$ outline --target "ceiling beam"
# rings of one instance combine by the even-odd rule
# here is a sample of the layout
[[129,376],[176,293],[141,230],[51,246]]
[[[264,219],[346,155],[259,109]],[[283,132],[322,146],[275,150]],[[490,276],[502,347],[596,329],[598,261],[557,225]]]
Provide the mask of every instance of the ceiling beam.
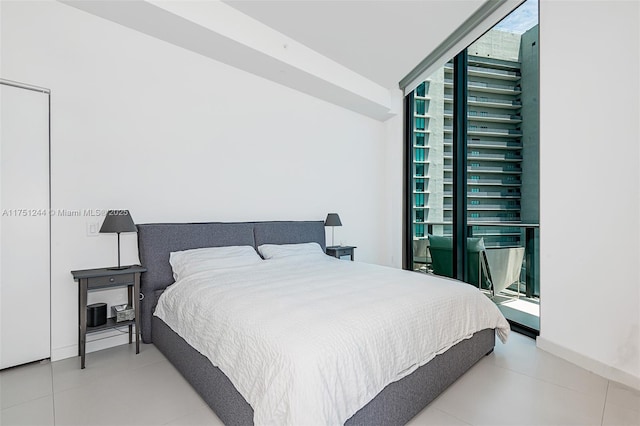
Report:
[[226,64],[378,120],[383,121],[399,113],[401,102],[395,92],[385,88],[256,20],[219,1],[176,2],[131,0],[127,1],[101,0],[74,0],[62,2],[68,5]]

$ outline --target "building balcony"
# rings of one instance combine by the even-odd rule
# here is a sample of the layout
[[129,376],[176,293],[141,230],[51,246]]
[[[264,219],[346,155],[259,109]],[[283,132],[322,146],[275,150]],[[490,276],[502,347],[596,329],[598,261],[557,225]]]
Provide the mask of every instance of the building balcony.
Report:
[[[466,196],[470,199],[493,199],[491,198],[500,199],[512,199],[517,200],[521,198],[521,193],[512,193],[501,191],[469,191]],[[443,191],[443,198],[452,198],[452,191]]]
[[475,140],[471,137],[467,142],[468,147],[474,148],[479,147],[477,148],[487,147],[485,148],[504,149],[522,149],[522,142],[515,140]]
[[490,66],[491,68],[507,70],[508,71],[517,71],[521,69],[521,63],[516,61],[512,61],[472,55],[468,55],[468,64],[472,66],[476,66],[481,65]]
[[476,170],[470,171],[469,172],[470,174],[468,178],[468,185],[491,185],[514,186],[521,186],[521,181],[519,177],[514,175],[507,175],[503,177],[483,176],[482,173],[478,173]]
[[[522,116],[518,114],[499,114],[476,111],[469,111],[467,116],[469,120],[485,122],[508,123],[518,123],[522,122]],[[453,118],[453,110],[444,110],[444,118]]]
[[489,128],[487,127],[477,127],[469,126],[467,131],[468,135],[491,136],[505,136],[518,137],[522,136],[522,131],[518,129]]
[[[522,142],[515,140],[474,140],[473,138],[469,138],[467,142],[468,147],[473,148],[482,148],[503,149],[507,149],[511,150],[522,149]],[[445,147],[452,145],[452,138],[445,138],[443,141]]]
[[498,166],[478,165],[468,164],[467,167],[468,173],[487,173],[510,174],[517,175],[522,173],[522,169],[514,164],[509,163],[502,167]]
[[521,101],[517,100],[513,100],[494,98],[472,96],[468,96],[468,104],[472,106],[481,106],[502,108],[509,109],[519,109],[522,105]]
[[[485,205],[468,205],[467,208],[468,211],[482,211],[486,212],[497,211],[510,211],[519,212],[521,208],[518,206],[511,206],[499,204],[487,204]],[[445,204],[442,209],[449,212],[453,208],[451,204]]]
[[[487,127],[481,127],[469,126],[467,130],[467,134],[473,136],[473,135],[482,136],[507,137],[518,137],[522,136],[522,131],[518,129],[491,128]],[[453,132],[453,126],[447,125],[442,127],[445,134]]]
[[[468,160],[487,161],[497,162],[518,163],[522,161],[522,156],[517,156],[512,157],[498,154],[482,154],[473,155],[470,151],[468,154]],[[443,159],[452,160],[452,153],[449,151],[445,151],[443,155]]]
[[[469,81],[467,86],[470,91],[476,91],[484,93],[511,94],[521,94],[521,87],[518,85],[508,85],[475,81]],[[447,88],[453,88],[453,79],[445,78],[444,81],[444,86]]]
[[[515,154],[511,151],[504,151],[504,153],[485,153],[481,151],[476,151],[470,150],[467,155],[469,159],[484,161],[497,161],[514,162],[518,162],[522,161],[523,157],[519,154]],[[445,151],[445,157],[449,154]]]
[[[487,166],[480,165],[476,166],[471,165],[467,163],[467,169],[468,173],[490,173],[495,174],[521,174],[522,170],[518,167],[513,167]],[[448,165],[443,165],[443,171],[448,172],[452,172],[452,166]]]
[[520,95],[522,92],[520,86],[510,86],[484,83],[482,82],[470,82],[468,85],[468,89],[469,93],[473,94],[477,92],[480,93],[504,94],[509,95]]
[[[513,187],[520,187],[522,182],[518,179],[510,180],[506,179],[483,177],[478,179],[468,178],[467,181],[468,186],[490,186]],[[453,185],[453,179],[448,177],[443,179],[443,183],[446,185]]]
[[514,226],[507,225],[505,226],[480,226],[476,225],[471,227],[470,231],[472,235],[478,237],[482,236],[483,237],[487,236],[488,237],[513,236],[521,236],[521,228]]
[[[468,76],[477,76],[490,77],[498,79],[515,81],[521,78],[521,74],[519,69],[503,69],[505,66],[495,66],[492,64],[486,64],[491,66],[486,67],[473,65],[468,65]],[[446,73],[452,72],[454,67],[452,63],[448,63],[443,66]]]
[[508,123],[513,124],[522,122],[522,117],[518,114],[492,114],[482,113],[475,111],[469,111],[468,120],[474,122],[504,123]]
[[[496,98],[492,98],[480,96],[469,96],[467,100],[468,104],[472,106],[493,107],[504,109],[519,109],[522,105],[521,101],[517,100],[502,99]],[[453,103],[453,95],[444,94],[444,99],[445,103]]]
[[472,66],[468,66],[468,76],[486,77],[490,77],[496,79],[511,81],[516,81],[520,79],[521,75],[519,70],[513,71],[493,68],[485,67]]

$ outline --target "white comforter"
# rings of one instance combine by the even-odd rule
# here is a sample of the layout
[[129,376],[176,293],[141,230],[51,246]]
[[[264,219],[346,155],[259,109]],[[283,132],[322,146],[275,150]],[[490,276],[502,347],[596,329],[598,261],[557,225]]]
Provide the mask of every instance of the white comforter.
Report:
[[343,261],[326,256],[304,256],[263,261],[255,266],[232,268],[195,274],[170,286],[160,298],[155,314],[225,373],[254,410],[254,423],[258,425],[327,425],[342,424],[390,383],[399,380],[458,342],[483,329],[496,328],[499,338],[505,342],[509,331],[508,324],[495,305],[473,286],[423,274],[356,262]]

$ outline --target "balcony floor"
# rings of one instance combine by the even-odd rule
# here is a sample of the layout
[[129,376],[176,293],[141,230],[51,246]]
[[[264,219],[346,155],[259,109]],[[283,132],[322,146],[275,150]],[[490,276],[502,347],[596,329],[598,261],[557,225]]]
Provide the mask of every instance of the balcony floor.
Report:
[[508,290],[506,292],[499,294],[492,298],[500,310],[513,327],[519,325],[530,332],[526,334],[539,334],[540,326],[540,307],[538,298],[527,298],[521,294],[519,298],[516,297],[516,293]]

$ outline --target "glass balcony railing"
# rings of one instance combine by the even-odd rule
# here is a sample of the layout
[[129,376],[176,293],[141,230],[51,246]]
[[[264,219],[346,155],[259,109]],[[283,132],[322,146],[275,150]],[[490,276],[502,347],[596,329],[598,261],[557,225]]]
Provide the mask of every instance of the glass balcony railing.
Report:
[[[496,121],[500,120],[506,122],[521,122],[523,117],[519,114],[502,114],[490,113],[482,111],[476,111],[472,110],[468,112],[468,117],[470,120],[481,121],[485,120],[489,121],[493,120]],[[453,110],[449,109],[443,111],[446,118],[451,118],[453,115]]]
[[520,62],[516,61],[511,61],[503,59],[499,59],[487,57],[471,55],[471,53],[468,58],[468,63],[473,66],[480,65],[488,65],[493,68],[509,70],[519,70],[522,66]]
[[[488,134],[500,136],[522,136],[522,131],[518,129],[492,128],[486,127],[468,126],[468,134]],[[445,133],[451,133],[453,130],[453,126],[445,125],[443,129]]]
[[[468,88],[473,89],[480,89],[481,92],[483,88],[484,89],[493,89],[498,92],[504,92],[516,94],[521,93],[521,87],[518,85],[507,85],[476,81],[468,81]],[[449,78],[444,78],[445,87],[453,87],[453,79]]]
[[[508,148],[521,149],[523,144],[519,141],[511,139],[495,140],[491,140],[483,139],[483,140],[472,138],[468,138],[468,147],[471,148],[477,147],[498,148]],[[444,145],[447,146],[452,145],[452,137],[448,137],[443,140]]]
[[[472,187],[471,191],[467,192],[467,196],[470,198],[486,198],[509,199],[518,199],[522,196],[519,191],[511,191],[513,192],[506,191],[488,191],[484,190],[482,191],[478,190],[474,191]],[[452,191],[443,191],[443,198],[451,198],[453,195]]]
[[[496,98],[483,97],[475,96],[469,96],[468,101],[469,105],[476,106],[494,106],[502,108],[517,109],[521,107],[522,105],[521,101],[517,100],[502,99]],[[453,99],[452,95],[444,94],[444,99],[446,103],[451,103]]]
[[[497,278],[504,276],[504,271],[496,269],[505,262],[491,262],[492,257],[499,257],[495,250],[510,249],[525,250],[520,263],[515,265],[516,271],[513,282],[501,283],[501,294],[523,296],[527,298],[538,298],[540,294],[539,271],[539,223],[529,223],[494,221],[495,222],[473,220],[469,219],[467,231],[469,237],[482,237],[485,242],[485,246],[488,253],[490,273]],[[429,247],[428,235],[452,236],[452,222],[428,222],[419,222],[424,225],[427,234],[422,238],[415,239],[413,246],[414,270],[424,272],[432,272],[432,259]],[[514,254],[509,252],[508,257]],[[514,255],[517,262],[518,256]],[[495,270],[491,270],[492,265]]]

